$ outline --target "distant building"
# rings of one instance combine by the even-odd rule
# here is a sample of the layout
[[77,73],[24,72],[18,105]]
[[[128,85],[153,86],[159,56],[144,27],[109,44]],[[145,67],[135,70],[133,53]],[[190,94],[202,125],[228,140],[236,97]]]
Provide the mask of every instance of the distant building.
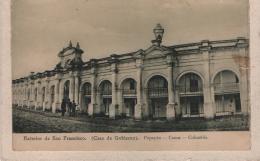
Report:
[[28,76],[23,78],[17,79],[12,81],[13,99],[13,105],[47,111],[58,112],[60,109],[62,99],[66,99],[75,100],[80,111],[91,116],[96,115],[113,118],[118,116],[127,117],[138,119],[147,118],[166,118],[170,120],[179,117],[200,117],[211,118],[224,115],[249,114],[248,48],[249,44],[247,39],[241,38],[219,41],[212,41],[204,40],[200,42],[180,45],[166,46],[161,45],[164,30],[159,23],[154,29],[155,40],[152,40],[152,45],[147,49],[124,54],[112,54],[111,56],[99,59],[91,59],[84,63],[81,58],[83,51],[77,42],[76,48],[71,43],[58,54],[60,61],[54,69],[46,71],[42,73],[32,73]]

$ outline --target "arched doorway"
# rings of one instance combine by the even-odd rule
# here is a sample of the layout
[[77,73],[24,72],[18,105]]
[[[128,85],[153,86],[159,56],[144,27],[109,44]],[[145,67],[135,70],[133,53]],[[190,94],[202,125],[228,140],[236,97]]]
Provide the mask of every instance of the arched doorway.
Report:
[[68,79],[64,84],[63,92],[64,90],[63,94],[63,98],[66,102],[69,98],[69,94],[70,90],[69,92],[70,88],[70,82]]
[[43,87],[42,90],[42,107],[44,110],[45,106],[45,87]]
[[203,105],[203,85],[202,80],[199,75],[198,75],[194,73],[185,73],[179,80],[179,86],[178,86],[180,97],[180,105],[182,117],[199,117],[203,116],[204,112]]
[[38,89],[36,87],[34,90],[34,105],[35,111],[37,108],[37,101],[38,93]]
[[28,87],[27,92],[27,99],[29,103],[30,100],[30,89]]
[[148,101],[150,114],[149,114],[151,118],[165,118],[166,116],[166,107],[168,103],[168,85],[167,81],[164,77],[157,75],[151,78],[148,83],[148,89],[147,87],[148,93]]
[[38,92],[37,94],[37,88],[35,88],[34,93],[34,101],[37,102],[37,96]]
[[106,80],[104,80],[100,85],[99,87],[101,103],[101,114],[103,114],[107,116],[109,116],[109,107],[111,106],[112,102],[112,83],[110,81]]
[[91,102],[91,84],[87,82],[88,83],[84,83],[81,90],[82,90],[82,97],[81,95],[82,99],[80,100],[82,100],[81,105],[82,105],[81,109],[83,113],[88,113],[88,108]]
[[30,102],[31,92],[29,87],[27,87],[27,95],[25,96],[27,96],[26,100],[26,104],[27,108],[30,108]]
[[241,112],[240,92],[239,87],[239,80],[237,76],[234,72],[227,70],[225,70],[220,72],[215,76],[214,81],[214,92],[215,98],[216,112],[216,116],[221,115],[229,115],[235,112]]
[[55,87],[53,84],[50,89],[50,110],[52,111],[54,105],[55,93]]
[[124,80],[121,85],[122,97],[123,101],[123,105],[125,113],[126,116],[129,117],[133,118],[134,117],[136,101],[137,101],[136,94],[136,82],[135,80],[131,78],[128,78]]

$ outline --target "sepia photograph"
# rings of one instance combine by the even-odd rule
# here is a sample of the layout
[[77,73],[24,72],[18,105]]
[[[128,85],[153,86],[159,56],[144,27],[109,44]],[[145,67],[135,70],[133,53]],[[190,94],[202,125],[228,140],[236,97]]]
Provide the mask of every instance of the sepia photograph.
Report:
[[171,132],[216,131],[250,131],[249,84],[249,35],[248,0],[237,1],[233,0],[224,1],[218,0],[211,1],[181,0],[124,1],[114,0],[110,1],[78,0],[12,0],[11,13],[12,38],[11,43],[12,73],[12,115],[13,133],[98,133],[102,132],[115,133]]
[[111,160],[119,161],[260,161],[260,128],[259,124],[260,106],[259,98],[260,86],[259,64],[260,60],[260,2],[255,0],[110,0],[5,0],[0,2],[0,129],[0,160],[20,161],[37,160],[70,161],[88,160],[105,161]]

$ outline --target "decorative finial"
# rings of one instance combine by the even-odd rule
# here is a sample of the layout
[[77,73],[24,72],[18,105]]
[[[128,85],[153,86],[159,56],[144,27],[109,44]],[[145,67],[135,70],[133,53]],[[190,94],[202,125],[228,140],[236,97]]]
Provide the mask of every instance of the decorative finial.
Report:
[[69,43],[69,47],[72,47],[72,43],[70,39]]
[[152,40],[152,43],[157,46],[161,46],[159,45],[161,44],[164,32],[164,28],[162,27],[160,23],[159,22],[153,30],[153,32],[155,36],[155,40]]
[[78,41],[76,47],[78,49],[80,49],[80,46]]

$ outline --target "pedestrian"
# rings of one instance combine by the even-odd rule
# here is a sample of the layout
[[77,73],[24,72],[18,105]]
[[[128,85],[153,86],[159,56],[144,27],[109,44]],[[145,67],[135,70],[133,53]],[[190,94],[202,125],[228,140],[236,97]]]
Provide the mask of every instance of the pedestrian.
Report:
[[71,103],[70,99],[68,99],[68,108],[69,116],[71,116],[72,112],[72,101]]
[[65,99],[63,99],[61,105],[61,109],[62,115],[63,117],[66,111],[66,104]]
[[72,106],[72,115],[75,116],[76,114],[76,106],[77,106],[74,100],[73,99]]

